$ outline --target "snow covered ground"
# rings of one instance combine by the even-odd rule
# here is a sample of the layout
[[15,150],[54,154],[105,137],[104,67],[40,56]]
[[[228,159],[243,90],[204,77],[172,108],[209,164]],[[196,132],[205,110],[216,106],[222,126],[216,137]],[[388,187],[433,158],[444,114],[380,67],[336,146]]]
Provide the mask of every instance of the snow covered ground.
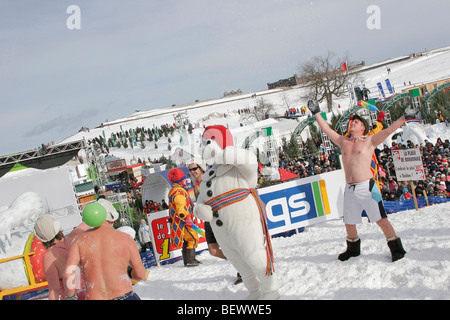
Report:
[[[341,219],[308,227],[305,232],[286,238],[274,238],[272,242],[275,260],[275,270],[279,280],[281,300],[302,299],[328,299],[332,300],[371,299],[423,299],[446,300],[450,298],[450,202],[414,210],[399,212],[388,216],[402,242],[407,253],[404,258],[393,263],[390,257],[390,252],[382,232],[376,224],[371,224],[366,221],[357,228],[361,239],[361,255],[344,262],[338,260],[336,255],[345,250],[345,227]],[[134,290],[144,299],[182,300],[187,298],[191,300],[242,300],[249,294],[242,284],[236,285],[232,283],[236,277],[236,271],[229,262],[211,256],[208,251],[204,251],[197,257],[203,264],[194,268],[185,268],[181,260],[171,265],[150,268],[149,280],[134,285]]]

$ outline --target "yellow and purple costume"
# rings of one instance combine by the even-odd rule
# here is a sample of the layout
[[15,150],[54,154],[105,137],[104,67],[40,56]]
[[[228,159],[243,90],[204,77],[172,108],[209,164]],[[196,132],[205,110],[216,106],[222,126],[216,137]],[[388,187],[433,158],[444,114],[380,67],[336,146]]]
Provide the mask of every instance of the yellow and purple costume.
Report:
[[171,224],[171,238],[173,245],[177,248],[182,248],[185,240],[187,243],[187,249],[193,249],[197,248],[199,239],[197,233],[192,228],[192,223],[194,218],[192,212],[192,207],[188,193],[182,186],[176,186],[168,193],[169,203],[169,215],[172,221]]

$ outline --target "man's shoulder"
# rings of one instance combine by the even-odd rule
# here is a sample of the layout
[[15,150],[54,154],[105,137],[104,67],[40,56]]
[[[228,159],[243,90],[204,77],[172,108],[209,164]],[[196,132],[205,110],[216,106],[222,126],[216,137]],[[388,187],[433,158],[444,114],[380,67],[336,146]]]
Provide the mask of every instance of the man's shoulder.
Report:
[[104,236],[109,236],[109,237],[117,239],[123,242],[124,241],[133,241],[133,240],[130,236],[130,235],[122,231],[116,229],[112,229],[107,232],[109,233]]

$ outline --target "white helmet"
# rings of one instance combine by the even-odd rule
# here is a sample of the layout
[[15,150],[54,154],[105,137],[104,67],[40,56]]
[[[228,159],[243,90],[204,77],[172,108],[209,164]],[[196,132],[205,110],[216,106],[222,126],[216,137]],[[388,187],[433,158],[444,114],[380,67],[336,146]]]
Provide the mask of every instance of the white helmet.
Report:
[[100,198],[96,201],[99,203],[105,208],[107,213],[106,220],[112,222],[118,219],[119,215],[117,211],[111,202],[105,199],[101,198]]
[[61,223],[49,214],[44,214],[38,218],[35,224],[34,228],[34,232],[37,238],[43,242],[48,242],[52,240],[62,229]]
[[193,157],[186,162],[186,166],[189,166],[191,164],[197,164],[205,173],[207,170],[207,166],[205,162],[199,157]]

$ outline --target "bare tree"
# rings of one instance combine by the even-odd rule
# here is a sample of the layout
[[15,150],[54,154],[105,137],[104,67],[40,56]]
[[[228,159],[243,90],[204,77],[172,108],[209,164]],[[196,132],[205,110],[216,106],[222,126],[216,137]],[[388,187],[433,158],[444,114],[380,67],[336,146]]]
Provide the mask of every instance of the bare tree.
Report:
[[263,98],[261,98],[256,100],[256,104],[253,108],[249,107],[247,112],[243,112],[242,111],[240,119],[244,121],[248,121],[252,118],[256,118],[256,121],[260,121],[266,119],[271,115],[275,114],[274,106],[270,103],[263,100]]
[[330,51],[324,56],[316,56],[299,66],[299,70],[300,76],[308,86],[310,88],[304,99],[313,99],[319,102],[326,100],[328,112],[332,111],[332,104],[333,96],[339,97],[346,93],[347,89],[347,84],[349,80],[349,71],[341,72],[340,69],[345,61],[349,65],[348,56],[340,57],[336,57],[335,52]]

